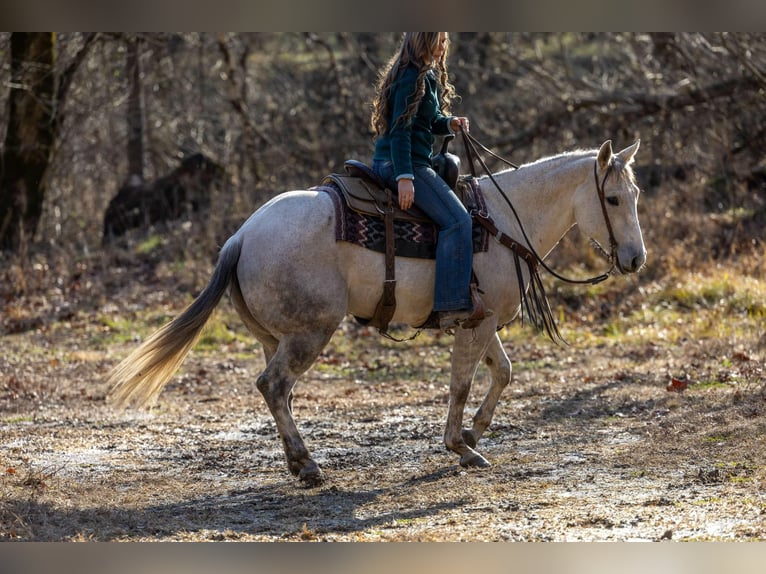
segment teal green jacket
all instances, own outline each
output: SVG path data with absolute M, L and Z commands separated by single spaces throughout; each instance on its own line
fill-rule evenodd
M 401 72 L 397 80 L 392 84 L 389 94 L 389 109 L 391 114 L 388 118 L 388 131 L 377 139 L 375 147 L 374 160 L 392 160 L 397 180 L 404 177 L 413 178 L 414 166 L 431 166 L 432 149 L 435 135 L 446 135 L 451 133 L 450 121 L 452 117 L 442 114 L 439 105 L 438 84 L 433 70 L 427 72 L 425 79 L 425 93 L 416 113 L 407 124 L 396 120 L 406 112 L 408 104 L 415 95 L 418 72 L 416 66 L 410 65 Z

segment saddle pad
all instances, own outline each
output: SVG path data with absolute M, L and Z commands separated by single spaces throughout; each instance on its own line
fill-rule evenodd
M 336 241 L 346 241 L 385 254 L 385 224 L 382 216 L 372 216 L 363 214 L 348 208 L 335 182 L 329 182 L 312 189 L 327 193 L 332 199 L 335 208 L 336 224 Z M 430 259 L 435 259 L 438 228 L 434 223 L 395 219 L 394 224 L 396 256 Z M 489 233 L 482 226 L 473 224 L 473 253 L 486 252 L 489 242 Z

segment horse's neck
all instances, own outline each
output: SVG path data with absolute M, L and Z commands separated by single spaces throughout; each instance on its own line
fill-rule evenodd
M 548 254 L 575 223 L 574 206 L 574 196 L 576 189 L 586 181 L 587 174 L 592 170 L 593 153 L 566 154 L 523 165 L 519 169 L 505 171 L 492 175 L 513 206 L 534 249 L 543 257 Z M 488 176 L 481 178 L 481 187 L 491 214 L 499 229 L 521 243 L 525 243 L 515 216 Z

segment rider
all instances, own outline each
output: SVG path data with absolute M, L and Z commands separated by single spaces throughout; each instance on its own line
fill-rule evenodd
M 431 167 L 433 135 L 447 135 L 461 129 L 469 131 L 469 118 L 448 115 L 455 92 L 449 81 L 446 62 L 450 38 L 446 32 L 406 32 L 399 50 L 382 70 L 373 106 L 371 126 L 376 138 L 373 169 L 390 188 L 397 191 L 399 206 L 407 210 L 415 203 L 439 226 L 436 255 L 436 274 L 433 311 L 437 312 L 440 329 L 454 328 L 462 323 L 475 325 L 492 312 L 485 309 L 477 293 L 470 288 L 473 249 L 471 217 L 456 195 Z

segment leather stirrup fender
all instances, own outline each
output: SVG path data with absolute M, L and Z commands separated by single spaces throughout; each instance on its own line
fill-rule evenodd
M 383 286 L 383 293 L 377 305 L 373 316 L 369 324 L 377 328 L 382 333 L 386 333 L 391 320 L 395 312 L 396 306 L 395 290 L 396 286 L 395 271 L 395 247 L 394 224 L 394 213 L 393 200 L 390 191 L 388 193 L 388 205 L 384 211 L 385 233 L 385 278 Z

